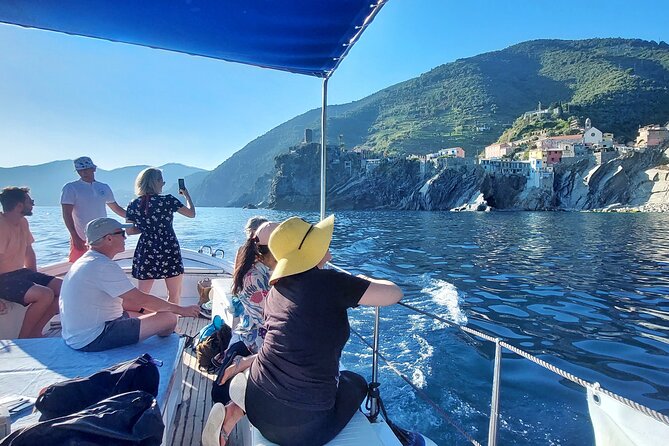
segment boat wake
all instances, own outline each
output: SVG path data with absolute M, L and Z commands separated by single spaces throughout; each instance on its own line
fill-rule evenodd
M 428 295 L 434 303 L 438 305 L 434 312 L 436 314 L 459 325 L 466 325 L 468 320 L 467 317 L 461 308 L 461 305 L 464 300 L 464 293 L 460 291 L 452 284 L 444 280 L 429 278 L 426 286 L 421 291 L 421 293 Z M 446 309 L 445 313 L 439 313 L 439 309 Z

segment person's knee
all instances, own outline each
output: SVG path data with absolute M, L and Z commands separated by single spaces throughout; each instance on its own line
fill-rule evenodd
M 58 277 L 54 277 L 48 285 L 48 288 L 52 290 L 55 296 L 59 296 L 60 294 L 61 289 L 62 285 L 62 279 Z
M 175 329 L 178 323 L 178 319 L 176 315 L 172 313 L 160 313 L 159 315 L 161 319 L 160 329 L 159 334 L 162 336 L 166 336 L 172 333 Z
M 341 372 L 340 380 L 345 382 L 345 386 L 349 389 L 351 393 L 357 395 L 358 398 L 363 399 L 367 395 L 368 389 L 368 384 L 365 378 L 358 374 L 350 371 Z
M 30 288 L 29 288 L 24 297 L 26 304 L 38 303 L 45 306 L 49 306 L 53 303 L 55 299 L 55 295 L 53 290 L 47 287 L 39 285 L 34 285 Z
M 178 316 L 173 313 L 165 313 L 166 319 L 166 326 L 168 326 L 168 328 L 175 329 L 177 325 L 178 321 Z

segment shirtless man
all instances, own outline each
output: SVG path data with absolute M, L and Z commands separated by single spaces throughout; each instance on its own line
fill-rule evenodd
M 35 253 L 31 245 L 34 241 L 26 217 L 32 215 L 34 202 L 29 194 L 29 189 L 25 187 L 5 187 L 0 194 L 0 200 L 3 210 L 0 214 L 0 296 L 5 299 L 28 307 L 19 334 L 19 338 L 34 338 L 41 337 L 43 328 L 58 311 L 58 301 L 62 280 L 52 276 L 37 272 Z

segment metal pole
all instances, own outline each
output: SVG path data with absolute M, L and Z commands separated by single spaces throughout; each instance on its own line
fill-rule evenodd
M 327 118 L 327 92 L 328 78 L 324 78 L 322 90 L 322 102 L 321 125 L 321 173 L 320 196 L 320 219 L 323 220 L 326 216 L 326 178 L 327 156 L 327 146 L 326 148 L 327 134 L 326 124 Z
M 373 342 L 373 349 L 372 378 L 371 380 L 374 392 L 370 393 L 369 406 L 370 413 L 369 418 L 372 422 L 376 421 L 379 411 L 379 403 L 378 399 L 380 395 L 378 380 L 378 350 L 379 344 L 380 322 L 380 307 L 376 306 L 375 309 L 375 320 Z
M 488 438 L 488 446 L 495 446 L 497 439 L 497 429 L 499 413 L 499 394 L 501 370 L 501 358 L 502 354 L 500 342 L 500 338 L 495 339 L 496 348 L 495 349 L 495 358 L 493 376 L 491 407 Z

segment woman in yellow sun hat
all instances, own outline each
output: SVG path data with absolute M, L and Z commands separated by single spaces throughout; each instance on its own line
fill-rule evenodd
M 282 445 L 323 445 L 332 439 L 345 427 L 366 396 L 367 384 L 364 378 L 350 371 L 338 371 L 341 353 L 350 333 L 347 309 L 358 305 L 385 306 L 398 302 L 403 296 L 401 289 L 390 281 L 350 275 L 322 268 L 331 258 L 329 249 L 334 227 L 334 215 L 312 225 L 298 217 L 292 217 L 280 224 L 269 237 L 269 247 L 277 262 L 270 279 L 272 287 L 267 297 L 265 308 L 265 340 L 258 354 L 243 359 L 226 369 L 223 380 L 232 379 L 230 390 L 232 402 L 225 406 L 219 403 L 213 406 L 202 435 L 203 446 L 222 446 L 238 420 L 245 414 L 269 441 Z

